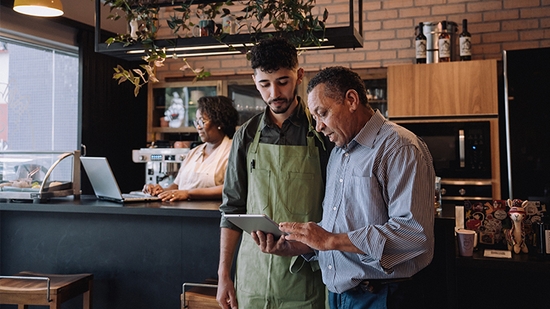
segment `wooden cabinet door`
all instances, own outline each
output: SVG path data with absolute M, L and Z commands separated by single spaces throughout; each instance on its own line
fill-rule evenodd
M 388 67 L 388 114 L 390 118 L 409 117 L 455 116 L 476 115 L 498 115 L 498 97 L 496 60 L 482 60 L 478 61 L 455 62 L 428 64 L 398 65 Z

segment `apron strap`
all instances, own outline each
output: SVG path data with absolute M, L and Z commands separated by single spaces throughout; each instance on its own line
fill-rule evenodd
M 251 145 L 250 146 L 249 152 L 252 153 L 257 153 L 257 151 L 259 143 L 261 133 L 261 129 L 262 129 L 264 125 L 264 121 L 265 113 L 261 116 L 260 122 L 257 128 L 254 139 Z
M 313 125 L 313 121 L 312 116 L 307 106 L 301 103 L 308 121 L 308 133 L 306 137 L 308 148 L 309 146 L 309 155 L 314 154 L 317 150 L 313 137 L 316 137 L 320 142 L 324 150 L 327 150 L 323 139 L 319 132 L 316 131 Z M 256 130 L 256 133 L 253 141 L 250 147 L 250 153 L 257 153 L 261 132 L 261 131 L 264 126 L 265 112 L 261 117 L 260 122 Z M 314 150 L 315 152 L 310 152 Z

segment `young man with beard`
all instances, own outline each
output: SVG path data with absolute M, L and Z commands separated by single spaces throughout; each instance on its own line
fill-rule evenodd
M 273 38 L 262 41 L 251 49 L 250 60 L 254 71 L 253 80 L 267 106 L 265 112 L 255 116 L 241 126 L 234 136 L 226 174 L 221 212 L 225 214 L 266 214 L 276 221 L 319 222 L 322 214 L 321 204 L 324 194 L 325 167 L 332 147 L 331 143 L 315 131 L 315 124 L 303 100 L 297 96 L 297 88 L 302 82 L 304 71 L 298 65 L 297 49 L 282 38 Z M 323 308 L 325 303 L 325 289 L 316 263 L 308 263 L 301 257 L 284 257 L 262 253 L 251 237 L 222 217 L 221 224 L 220 253 L 217 300 L 222 308 L 271 308 L 314 309 Z M 236 269 L 235 282 L 231 279 L 231 269 L 239 241 Z

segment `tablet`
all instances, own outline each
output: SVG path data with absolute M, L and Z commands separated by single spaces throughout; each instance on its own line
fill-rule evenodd
M 273 234 L 276 239 L 285 234 L 287 234 L 279 230 L 278 224 L 266 215 L 262 214 L 225 214 L 225 217 L 231 222 L 236 225 L 243 230 L 250 234 L 253 231 L 261 231 L 265 233 L 269 233 Z

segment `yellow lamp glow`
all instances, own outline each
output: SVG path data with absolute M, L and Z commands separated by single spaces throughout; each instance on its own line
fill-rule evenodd
M 20 13 L 33 16 L 46 17 L 55 17 L 60 16 L 64 13 L 62 5 L 61 0 L 15 0 L 13 9 L 17 12 Z

